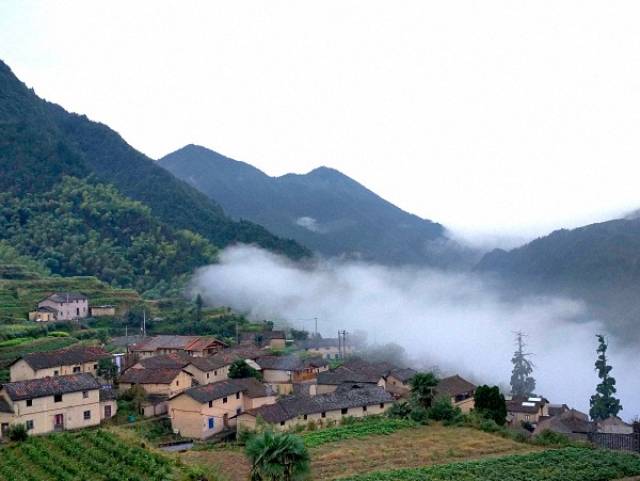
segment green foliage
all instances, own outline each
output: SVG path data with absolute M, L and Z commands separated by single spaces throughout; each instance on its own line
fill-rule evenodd
M 309 337 L 309 332 L 305 330 L 299 330 L 292 328 L 290 331 L 291 336 L 293 340 L 298 341 L 307 340 Z
M 598 357 L 595 363 L 595 368 L 601 381 L 596 388 L 596 393 L 590 398 L 590 415 L 593 420 L 603 420 L 613 416 L 617 416 L 622 409 L 620 402 L 614 395 L 616 392 L 616 380 L 610 374 L 612 368 L 608 363 L 608 359 L 606 353 L 608 347 L 608 343 L 603 335 L 596 335 L 599 345 L 597 351 Z
M 417 468 L 403 469 L 385 472 L 376 472 L 347 478 L 343 481 L 447 481 L 454 480 L 477 481 L 602 481 L 640 475 L 640 457 L 627 453 L 570 447 L 562 449 L 539 452 L 523 455 L 515 455 L 476 461 Z
M 22 442 L 28 439 L 28 432 L 26 426 L 23 424 L 15 424 L 10 426 L 7 432 L 7 436 L 11 441 L 18 442 Z
M 453 406 L 449 398 L 442 397 L 434 402 L 430 409 L 428 411 L 428 418 L 437 421 L 445 421 L 449 422 L 460 416 L 461 412 L 460 408 Z
M 245 451 L 251 462 L 251 481 L 290 481 L 306 479 L 309 471 L 310 458 L 306 447 L 300 437 L 286 433 L 275 433 L 267 431 L 251 438 L 246 444 Z
M 215 248 L 202 237 L 186 230 L 176 230 L 161 223 L 152 216 L 150 209 L 119 194 L 113 186 L 99 184 L 91 184 L 76 178 L 66 177 L 49 192 L 15 197 L 8 193 L 0 194 L 0 237 L 15 246 L 21 253 L 42 263 L 54 273 L 64 276 L 83 275 L 95 275 L 106 282 L 122 287 L 133 287 L 142 291 L 153 288 L 158 282 L 192 272 L 196 267 L 215 261 Z
M 247 364 L 244 359 L 238 359 L 231 364 L 229 368 L 228 377 L 231 379 L 245 378 L 254 377 L 261 380 L 261 373 Z
M 535 380 L 531 375 L 533 371 L 533 364 L 528 358 L 532 354 L 524 352 L 525 344 L 523 340 L 523 334 L 519 331 L 516 335 L 517 348 L 512 358 L 513 369 L 510 381 L 511 387 L 511 392 L 512 396 L 529 397 L 534 394 L 536 384 Z
M 316 423 L 309 423 L 312 429 L 308 428 L 308 432 L 303 435 L 304 444 L 309 448 L 315 447 L 327 443 L 341 441 L 347 439 L 357 438 L 378 435 L 385 435 L 390 434 L 402 429 L 415 428 L 417 423 L 404 419 L 398 419 L 375 416 L 370 416 L 363 418 L 358 418 L 348 417 L 349 421 L 339 426 L 317 430 Z
M 562 434 L 554 432 L 550 430 L 545 430 L 532 438 L 531 443 L 542 446 L 568 446 L 574 444 L 568 437 Z
M 475 410 L 484 416 L 495 421 L 495 423 L 501 426 L 505 424 L 507 412 L 505 399 L 497 386 L 490 387 L 486 385 L 477 387 L 475 394 Z
M 98 364 L 97 375 L 105 379 L 110 382 L 114 381 L 118 373 L 118 369 L 116 365 L 111 358 L 99 359 Z
M 409 382 L 411 389 L 411 395 L 412 401 L 426 409 L 430 407 L 432 403 L 435 389 L 439 381 L 435 374 L 431 372 L 427 373 L 417 373 Z
M 395 403 L 386 411 L 386 415 L 391 418 L 400 419 L 406 419 L 410 416 L 412 409 L 411 405 L 405 401 L 400 401 Z

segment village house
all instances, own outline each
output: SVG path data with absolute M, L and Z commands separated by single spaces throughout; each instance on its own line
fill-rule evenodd
M 550 431 L 562 434 L 573 440 L 582 441 L 587 441 L 589 434 L 594 431 L 594 425 L 589 419 L 588 415 L 574 409 L 567 409 L 553 416 L 540 417 L 533 433 L 536 436 L 546 431 Z
M 535 428 L 540 418 L 549 416 L 548 405 L 548 401 L 542 397 L 516 397 L 506 400 L 507 412 L 507 421 L 510 426 L 515 427 L 520 427 L 523 423 L 527 423 Z
M 389 371 L 385 378 L 385 389 L 397 397 L 407 397 L 411 391 L 410 380 L 418 373 L 414 369 L 408 368 L 399 368 Z
M 262 348 L 268 348 L 276 350 L 284 349 L 286 346 L 286 336 L 284 331 L 275 331 L 263 330 L 265 331 L 251 332 L 242 332 L 240 335 L 240 344 L 246 346 L 251 345 Z
M 28 318 L 30 321 L 41 322 L 52 322 L 56 321 L 58 311 L 52 307 L 46 306 L 41 306 L 34 311 L 28 312 Z
M 394 401 L 394 397 L 379 386 L 368 386 L 356 387 L 345 385 L 332 393 L 313 396 L 295 395 L 286 397 L 279 400 L 275 404 L 267 405 L 246 411 L 237 416 L 238 431 L 255 431 L 260 421 L 266 423 L 278 430 L 286 430 L 301 425 L 307 425 L 312 422 L 323 425 L 339 422 L 343 417 L 361 417 L 370 415 L 381 414 L 391 407 Z
M 84 428 L 98 425 L 101 421 L 114 415 L 117 408 L 115 401 L 104 396 L 101 402 L 101 386 L 94 377 L 86 373 L 51 377 L 6 383 L 0 389 L 0 438 L 5 437 L 10 425 L 24 424 L 30 434 L 43 434 L 51 432 Z
M 303 358 L 297 355 L 289 355 L 285 356 L 263 356 L 256 359 L 257 365 L 261 368 L 263 376 L 263 383 L 268 384 L 280 394 L 290 394 L 293 390 L 295 384 L 310 383 L 315 383 L 317 375 L 321 372 L 328 370 L 328 362 L 321 357 L 313 358 Z
M 625 422 L 617 416 L 612 416 L 608 418 L 600 421 L 595 422 L 595 427 L 596 431 L 600 433 L 619 434 L 631 434 L 635 431 L 632 425 Z
M 26 354 L 9 365 L 10 373 L 10 380 L 14 382 L 32 379 L 59 376 L 71 374 L 86 373 L 96 375 L 100 359 L 108 359 L 112 356 L 100 347 L 73 347 L 54 351 Z
M 267 404 L 276 403 L 276 393 L 272 390 L 254 378 L 243 379 L 233 379 L 191 388 L 171 398 L 169 402 L 169 413 L 173 429 L 179 432 L 181 436 L 199 439 L 206 439 L 224 430 L 236 425 L 236 416 L 247 410 L 255 409 Z
M 59 292 L 50 295 L 38 303 L 38 310 L 29 314 L 29 319 L 36 320 L 39 316 L 40 309 L 47 308 L 49 313 L 51 309 L 55 311 L 53 320 L 60 321 L 68 321 L 80 319 L 88 317 L 89 313 L 88 297 L 82 294 L 75 292 Z
M 383 386 L 384 380 L 376 376 L 371 376 L 364 373 L 354 371 L 344 366 L 338 368 L 318 373 L 315 386 L 310 393 L 316 395 L 332 393 L 336 391 L 341 385 L 368 384 L 374 386 L 378 385 Z
M 141 358 L 145 358 L 164 354 L 181 353 L 196 357 L 203 357 L 210 356 L 227 347 L 226 344 L 212 336 L 188 336 L 160 335 L 143 339 L 140 343 L 129 346 L 129 351 Z
M 116 307 L 113 305 L 101 305 L 97 306 L 90 306 L 90 313 L 91 317 L 112 317 L 116 315 Z
M 311 356 L 320 356 L 326 359 L 339 359 L 340 357 L 352 355 L 353 351 L 352 347 L 347 345 L 341 346 L 338 338 L 329 338 L 313 337 L 309 339 L 297 342 L 295 346 L 304 351 Z
M 126 391 L 138 385 L 144 391 L 146 395 L 141 407 L 141 412 L 146 416 L 154 416 L 167 413 L 167 402 L 170 397 L 192 386 L 192 376 L 186 371 L 180 368 L 130 368 L 123 373 L 119 380 L 119 389 L 121 393 Z
M 454 407 L 460 408 L 463 413 L 468 413 L 474 408 L 475 404 L 474 396 L 476 388 L 474 384 L 457 375 L 453 375 L 439 380 L 438 384 L 435 391 L 436 395 L 436 398 L 443 397 L 449 399 Z

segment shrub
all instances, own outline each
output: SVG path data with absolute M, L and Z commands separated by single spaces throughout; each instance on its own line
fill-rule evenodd
M 461 412 L 459 408 L 453 406 L 448 398 L 439 398 L 434 404 L 428 411 L 428 418 L 438 421 L 450 421 L 452 420 L 461 414 Z
M 386 415 L 391 418 L 403 419 L 407 419 L 410 415 L 412 410 L 410 405 L 405 401 L 401 401 L 393 404 L 391 408 L 386 411 Z
M 410 415 L 410 419 L 417 423 L 425 425 L 429 424 L 429 411 L 421 406 L 415 406 L 411 411 Z
M 475 410 L 483 415 L 483 416 L 494 420 L 496 424 L 503 426 L 506 422 L 506 418 L 507 412 L 505 398 L 500 392 L 497 386 L 490 387 L 486 385 L 477 387 L 475 394 Z
M 28 432 L 24 424 L 16 424 L 9 427 L 7 434 L 8 438 L 12 441 L 17 442 L 22 442 L 28 439 Z
M 567 446 L 572 444 L 571 440 L 565 435 L 548 430 L 544 430 L 539 434 L 532 439 L 532 443 L 543 446 Z

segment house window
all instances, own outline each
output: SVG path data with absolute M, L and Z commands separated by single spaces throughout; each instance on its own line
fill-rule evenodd
M 242 408 L 240 407 L 236 409 L 236 415 L 240 415 L 242 411 Z
M 209 401 L 208 403 L 208 407 L 211 408 L 212 408 L 213 404 L 213 401 Z
M 210 417 L 212 418 L 208 418 L 208 429 L 214 429 L 215 423 L 214 418 Z
M 530 416 L 529 415 L 525 415 L 525 421 L 529 421 L 530 420 Z
M 73 369 L 73 373 L 80 373 L 81 371 L 81 367 L 79 366 L 74 366 Z
M 26 401 L 26 405 L 27 407 L 31 407 L 32 405 L 32 399 L 27 399 Z
M 282 426 L 286 425 L 285 424 L 285 421 L 281 421 L 280 424 Z
M 97 370 L 98 368 L 98 364 L 94 364 L 93 367 L 94 370 Z
M 176 386 L 179 386 L 179 382 L 180 381 L 176 380 Z
M 237 393 L 236 394 L 236 399 L 240 399 L 240 392 L 239 392 Z
M 367 406 L 366 405 L 362 407 L 363 411 L 363 412 L 367 412 Z
M 27 430 L 33 430 L 34 428 L 34 421 L 32 420 L 27 420 L 25 424 Z
M 82 393 L 83 399 L 87 399 L 89 396 L 89 392 L 87 391 L 83 391 Z
M 217 370 L 214 370 L 214 376 L 217 376 Z
M 83 414 L 84 420 L 90 420 L 91 418 L 91 411 L 89 410 L 86 411 L 85 410 Z
M 54 396 L 54 402 L 59 403 L 57 402 L 62 402 L 62 394 L 57 394 L 55 395 Z
M 307 420 L 308 416 L 306 413 L 303 417 L 304 420 Z
M 380 409 L 384 409 L 384 403 L 380 403 Z
M 59 375 L 59 371 L 58 370 L 54 370 L 54 374 L 52 375 L 57 376 Z
M 322 412 L 321 415 L 322 418 L 326 418 L 326 412 Z
M 208 379 L 210 378 L 210 373 L 206 373 L 207 380 Z
M 341 414 L 344 415 L 346 415 L 348 412 L 348 408 L 342 408 L 341 410 Z
M 226 404 L 228 400 L 227 397 L 224 397 L 223 400 L 223 404 Z

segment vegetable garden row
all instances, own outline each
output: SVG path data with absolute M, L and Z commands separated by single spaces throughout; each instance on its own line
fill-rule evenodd
M 399 430 L 408 428 L 415 427 L 416 423 L 410 420 L 386 418 L 384 417 L 367 417 L 369 418 L 355 419 L 350 423 L 334 427 L 304 433 L 302 436 L 307 447 L 312 448 L 326 443 L 373 435 L 381 435 L 390 434 Z
M 565 448 L 523 455 L 516 455 L 471 462 L 459 463 L 411 469 L 405 469 L 383 472 L 377 472 L 341 479 L 341 481 L 468 481 L 605 481 L 640 475 L 640 457 L 634 454 L 584 448 Z
M 114 434 L 104 431 L 85 431 L 80 433 L 64 433 L 51 435 L 44 437 L 31 437 L 25 442 L 0 449 L 0 481 L 82 481 L 86 480 L 99 481 L 162 481 L 172 479 L 172 463 L 162 456 L 140 447 L 128 444 Z

